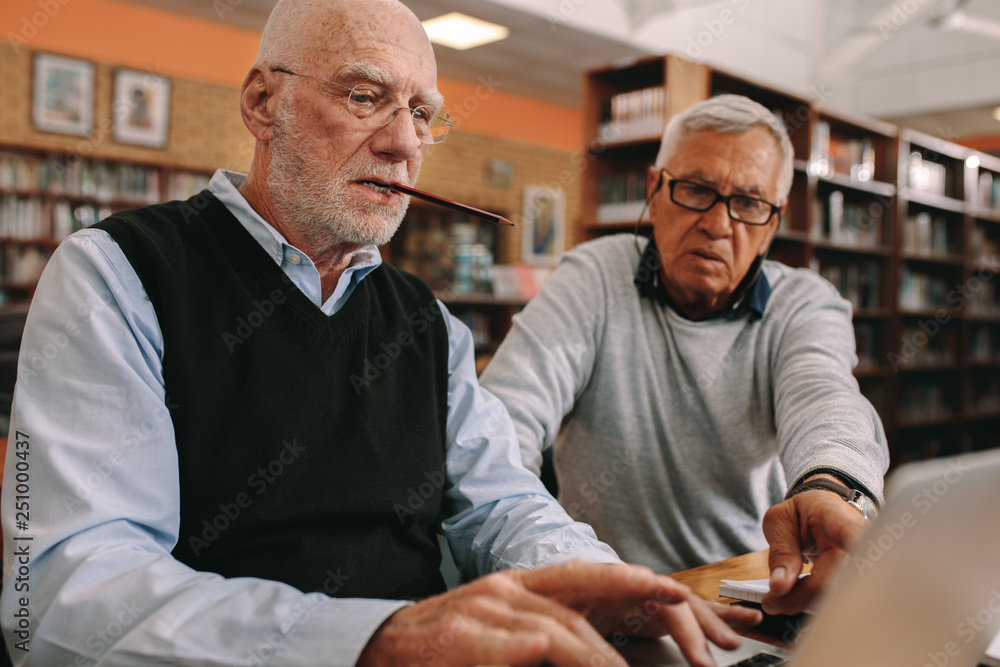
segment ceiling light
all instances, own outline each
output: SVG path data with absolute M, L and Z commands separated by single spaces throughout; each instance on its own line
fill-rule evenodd
M 508 38 L 509 31 L 506 27 L 484 21 L 457 12 L 453 12 L 442 16 L 422 22 L 431 42 L 444 45 L 459 50 L 464 50 Z
M 980 158 L 976 155 L 972 155 L 967 158 L 965 162 L 966 167 L 973 169 L 979 167 L 980 163 Z

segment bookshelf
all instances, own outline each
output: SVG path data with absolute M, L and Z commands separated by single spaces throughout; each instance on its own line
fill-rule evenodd
M 10 145 L 0 145 L 0 306 L 24 304 L 30 300 L 45 264 L 61 240 L 75 231 L 89 226 L 115 212 L 157 202 L 187 198 L 204 188 L 208 184 L 209 174 L 166 165 L 87 157 L 75 153 Z
M 654 162 L 664 124 L 671 115 L 711 96 L 724 93 L 743 94 L 763 104 L 786 123 L 795 152 L 795 174 L 788 204 L 769 256 L 790 266 L 807 267 L 826 277 L 852 303 L 859 362 L 855 372 L 860 388 L 876 408 L 886 428 L 893 466 L 906 461 L 1000 446 L 1000 291 L 994 278 L 1000 270 L 1000 159 L 940 139 L 865 117 L 829 110 L 825 100 L 810 100 L 670 55 L 633 61 L 586 72 L 584 80 L 584 140 L 589 152 L 577 239 L 583 240 L 634 229 L 645 194 L 645 170 Z M 615 121 L 646 115 L 656 119 L 635 123 L 643 131 L 624 134 Z M 648 217 L 639 224 L 640 233 L 651 233 Z M 645 90 L 661 87 L 655 96 Z
M 509 246 L 516 241 L 511 236 L 490 223 L 420 202 L 412 203 L 398 232 L 382 250 L 383 257 L 399 268 L 419 276 L 431 287 L 437 297 L 453 315 L 470 327 L 474 341 L 477 371 L 483 370 L 511 326 L 513 316 L 522 308 L 536 289 L 530 289 L 523 295 L 502 287 L 517 283 L 517 276 L 509 275 L 494 263 L 496 258 L 510 256 Z M 494 289 L 495 281 L 503 282 Z

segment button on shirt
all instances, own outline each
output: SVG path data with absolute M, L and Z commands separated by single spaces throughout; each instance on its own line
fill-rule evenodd
M 16 664 L 237 664 L 329 665 L 353 665 L 374 630 L 406 601 L 334 599 L 320 592 L 303 592 L 278 582 L 247 578 L 231 579 L 192 570 L 169 555 L 180 537 L 177 455 L 162 372 L 163 339 L 152 304 L 126 257 L 106 232 L 89 228 L 73 235 L 57 249 L 40 280 L 22 339 L 2 506 L 14 507 L 16 451 L 27 451 L 30 468 L 30 524 L 19 531 L 13 512 L 3 512 L 5 564 L 0 621 Z M 461 569 L 468 574 L 556 563 L 574 557 L 617 563 L 616 555 L 587 526 L 573 522 L 522 464 L 511 422 L 501 403 L 477 384 L 471 332 L 442 306 L 449 335 L 447 439 L 448 500 L 455 514 L 442 525 Z M 212 177 L 210 188 L 304 294 L 328 315 L 339 311 L 363 279 L 382 262 L 375 246 L 358 251 L 329 298 L 322 302 L 320 276 L 312 261 L 255 213 L 237 189 L 246 177 L 222 170 Z M 29 600 L 29 653 L 15 648 L 19 598 Z M 11 555 L 29 545 L 30 591 L 14 587 L 19 565 Z

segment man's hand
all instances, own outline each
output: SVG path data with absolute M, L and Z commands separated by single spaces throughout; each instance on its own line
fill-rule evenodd
M 813 605 L 818 594 L 830 585 L 851 547 L 859 541 L 867 529 L 868 523 L 858 510 L 830 491 L 811 489 L 770 508 L 764 517 L 763 530 L 770 547 L 769 564 L 771 573 L 770 592 L 761 600 L 764 611 L 771 614 L 792 614 L 808 609 Z M 812 576 L 799 580 L 804 557 L 813 563 Z
M 475 665 L 532 665 L 544 663 L 565 667 L 595 664 L 625 667 L 625 662 L 602 636 L 617 632 L 648 637 L 671 633 L 692 665 L 709 666 L 714 664 L 708 652 L 706 637 L 724 648 L 737 648 L 741 639 L 726 625 L 753 625 L 760 621 L 759 613 L 743 608 L 712 605 L 694 596 L 685 586 L 642 567 L 591 563 L 575 560 L 561 565 L 531 570 L 511 570 L 487 576 L 459 588 L 399 610 L 385 622 L 373 636 L 357 664 L 361 667 L 423 663 L 433 655 L 435 664 L 445 667 L 463 667 Z

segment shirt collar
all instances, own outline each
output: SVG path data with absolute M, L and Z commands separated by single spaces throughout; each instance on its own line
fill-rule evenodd
M 758 257 L 752 265 L 737 289 L 738 298 L 734 304 L 715 311 L 699 319 L 699 321 L 715 319 L 736 319 L 748 313 L 752 322 L 763 316 L 771 291 L 770 285 L 765 273 L 761 269 L 764 257 Z M 663 284 L 660 273 L 661 259 L 655 244 L 655 238 L 651 237 L 644 250 L 640 264 L 636 272 L 634 280 L 641 296 L 654 299 L 660 303 L 670 307 L 679 314 L 687 318 L 671 297 Z
M 218 198 L 280 267 L 287 249 L 307 257 L 307 255 L 290 244 L 284 236 L 262 218 L 250 205 L 238 190 L 246 181 L 246 174 L 220 169 L 215 172 L 209 183 L 209 191 Z M 377 246 L 372 245 L 364 247 L 355 253 L 349 268 L 368 269 L 364 274 L 380 265 L 382 260 Z

